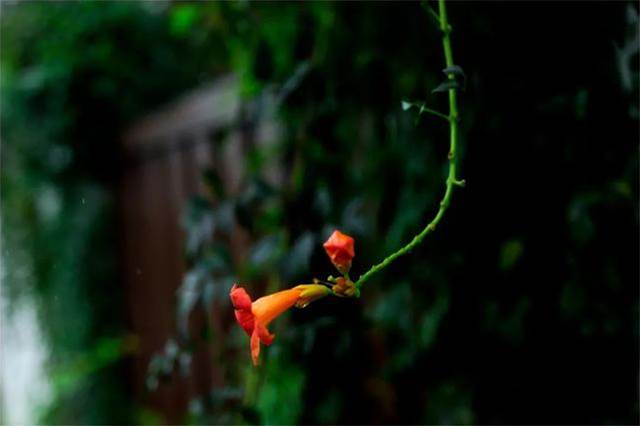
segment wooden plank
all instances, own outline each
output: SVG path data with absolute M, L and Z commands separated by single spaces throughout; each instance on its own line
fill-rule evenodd
M 126 131 L 123 140 L 124 149 L 130 152 L 159 145 L 167 147 L 177 142 L 180 138 L 205 129 L 213 129 L 222 128 L 232 125 L 238 116 L 240 108 L 237 79 L 232 76 L 227 76 L 194 91 L 175 103 L 157 112 L 148 115 L 137 122 Z
M 246 150 L 257 141 L 267 145 L 277 140 L 279 131 L 271 115 L 259 122 L 248 122 L 237 92 L 238 84 L 234 77 L 225 77 L 191 93 L 171 105 L 143 118 L 129 128 L 122 138 L 122 147 L 125 159 L 119 199 L 122 234 L 122 268 L 123 280 L 128 296 L 129 321 L 132 332 L 138 337 L 139 349 L 132 361 L 132 386 L 135 398 L 139 403 L 160 413 L 168 423 L 183 423 L 190 399 L 207 395 L 215 387 L 223 386 L 222 366 L 216 364 L 214 357 L 221 349 L 202 341 L 191 362 L 191 374 L 186 379 L 175 373 L 170 382 L 149 393 L 145 385 L 148 366 L 152 356 L 162 351 L 168 339 L 176 335 L 176 291 L 181 284 L 185 270 L 184 249 L 184 232 L 181 223 L 189 199 L 197 194 L 212 197 L 206 191 L 202 172 L 209 167 L 216 169 L 228 194 L 237 194 L 242 188 Z M 194 336 L 209 321 L 217 336 L 224 336 L 230 318 L 209 317 L 201 305 L 189 317 L 189 327 Z M 246 255 L 251 242 L 248 234 L 235 223 L 228 242 L 234 263 L 240 262 Z M 266 173 L 270 182 L 277 185 L 282 179 L 282 171 L 274 163 Z M 263 98 L 258 106 L 249 107 L 253 119 L 267 109 L 269 99 Z M 221 307 L 215 307 L 214 312 L 227 312 Z

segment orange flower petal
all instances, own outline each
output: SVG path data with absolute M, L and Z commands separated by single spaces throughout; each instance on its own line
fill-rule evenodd
M 251 337 L 255 326 L 255 319 L 251 307 L 252 306 L 251 299 L 245 289 L 237 286 L 237 284 L 234 284 L 230 292 L 230 298 L 234 307 L 235 311 L 234 311 L 237 322 L 245 331 Z
M 256 327 L 256 331 L 261 343 L 262 343 L 268 346 L 272 343 L 275 338 L 275 335 L 270 333 L 266 327 L 260 323 L 258 323 Z
M 257 366 L 259 363 L 260 345 L 260 342 L 257 330 L 255 328 L 251 336 L 250 343 L 251 355 L 254 366 Z
M 272 320 L 294 305 L 297 301 L 302 291 L 301 289 L 293 288 L 268 295 L 260 298 L 253 302 L 252 307 L 252 311 L 257 321 L 266 327 Z
M 240 287 L 235 283 L 230 290 L 230 297 L 233 305 L 235 309 L 250 309 L 251 307 L 252 301 L 250 297 L 244 288 Z
M 255 320 L 254 316 L 250 310 L 235 310 L 235 316 L 238 323 L 245 331 L 250 337 L 255 327 Z

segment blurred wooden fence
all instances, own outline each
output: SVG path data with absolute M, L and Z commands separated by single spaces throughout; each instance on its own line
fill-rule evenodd
M 221 385 L 220 372 L 213 363 L 213 358 L 207 350 L 201 351 L 194 356 L 190 377 L 184 378 L 175 373 L 173 380 L 152 392 L 146 390 L 145 379 L 149 361 L 153 354 L 162 350 L 168 339 L 176 333 L 175 310 L 176 290 L 181 283 L 185 269 L 184 256 L 184 234 L 181 224 L 187 201 L 195 194 L 203 193 L 204 187 L 202 172 L 208 167 L 216 168 L 228 193 L 237 193 L 241 184 L 245 151 L 253 144 L 274 139 L 275 126 L 273 121 L 262 122 L 246 119 L 247 104 L 242 104 L 238 95 L 237 82 L 233 77 L 226 77 L 196 91 L 163 110 L 149 115 L 132 126 L 122 138 L 125 164 L 119 192 L 122 239 L 122 273 L 128 301 L 128 311 L 130 327 L 139 340 L 138 350 L 133 361 L 133 393 L 137 401 L 159 412 L 171 423 L 181 422 L 191 397 L 206 394 L 212 386 Z M 232 256 L 241 256 L 242 249 L 246 244 L 237 230 L 232 238 Z M 224 144 L 215 144 L 211 142 L 222 135 L 227 139 Z M 220 145 L 220 152 L 215 152 Z

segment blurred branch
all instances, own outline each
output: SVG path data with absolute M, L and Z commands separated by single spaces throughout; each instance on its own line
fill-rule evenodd
M 434 231 L 436 227 L 440 222 L 450 204 L 450 200 L 455 186 L 464 187 L 465 180 L 460 180 L 456 177 L 457 159 L 458 131 L 458 120 L 459 116 L 458 112 L 456 94 L 457 86 L 453 85 L 448 89 L 449 97 L 449 113 L 447 117 L 450 127 L 450 147 L 448 155 L 449 165 L 449 171 L 446 183 L 446 187 L 444 196 L 440 203 L 439 209 L 436 215 L 428 225 L 406 245 L 387 257 L 381 262 L 373 266 L 364 274 L 360 277 L 356 283 L 356 287 L 359 288 L 373 275 L 386 267 L 399 257 L 410 252 L 414 248 L 421 243 L 428 234 Z M 445 0 L 439 0 L 438 5 L 439 12 L 438 19 L 443 36 L 443 47 L 446 65 L 446 69 L 453 69 L 458 68 L 454 63 L 450 35 L 452 28 L 448 21 L 446 9 Z M 447 73 L 448 81 L 455 82 L 455 77 L 454 73 Z
M 421 4 L 424 9 L 435 21 L 439 25 L 441 25 L 440 17 L 438 13 L 430 6 L 426 0 L 422 2 L 421 3 Z
M 302 61 L 296 68 L 293 74 L 281 87 L 277 93 L 276 98 L 276 104 L 279 105 L 295 90 L 299 87 L 302 82 L 304 78 L 312 68 L 312 64 L 308 61 Z

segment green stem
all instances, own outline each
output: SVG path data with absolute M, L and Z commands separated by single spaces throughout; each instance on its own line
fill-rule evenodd
M 456 176 L 458 129 L 458 114 L 456 94 L 456 89 L 449 89 L 449 114 L 447 118 L 450 126 L 450 147 L 448 156 L 449 166 L 449 170 L 446 185 L 445 193 L 438 210 L 435 216 L 427 226 L 406 245 L 390 255 L 380 262 L 372 267 L 364 274 L 360 277 L 356 283 L 358 289 L 373 275 L 386 267 L 399 257 L 410 252 L 414 248 L 421 243 L 428 234 L 433 232 L 442 219 L 446 211 L 449 206 L 454 186 L 464 186 L 464 181 L 458 180 Z M 454 66 L 450 35 L 452 29 L 448 22 L 445 1 L 438 0 L 439 12 L 439 20 L 440 26 L 443 36 L 443 45 L 446 67 Z M 453 80 L 455 76 L 449 73 L 448 78 Z

